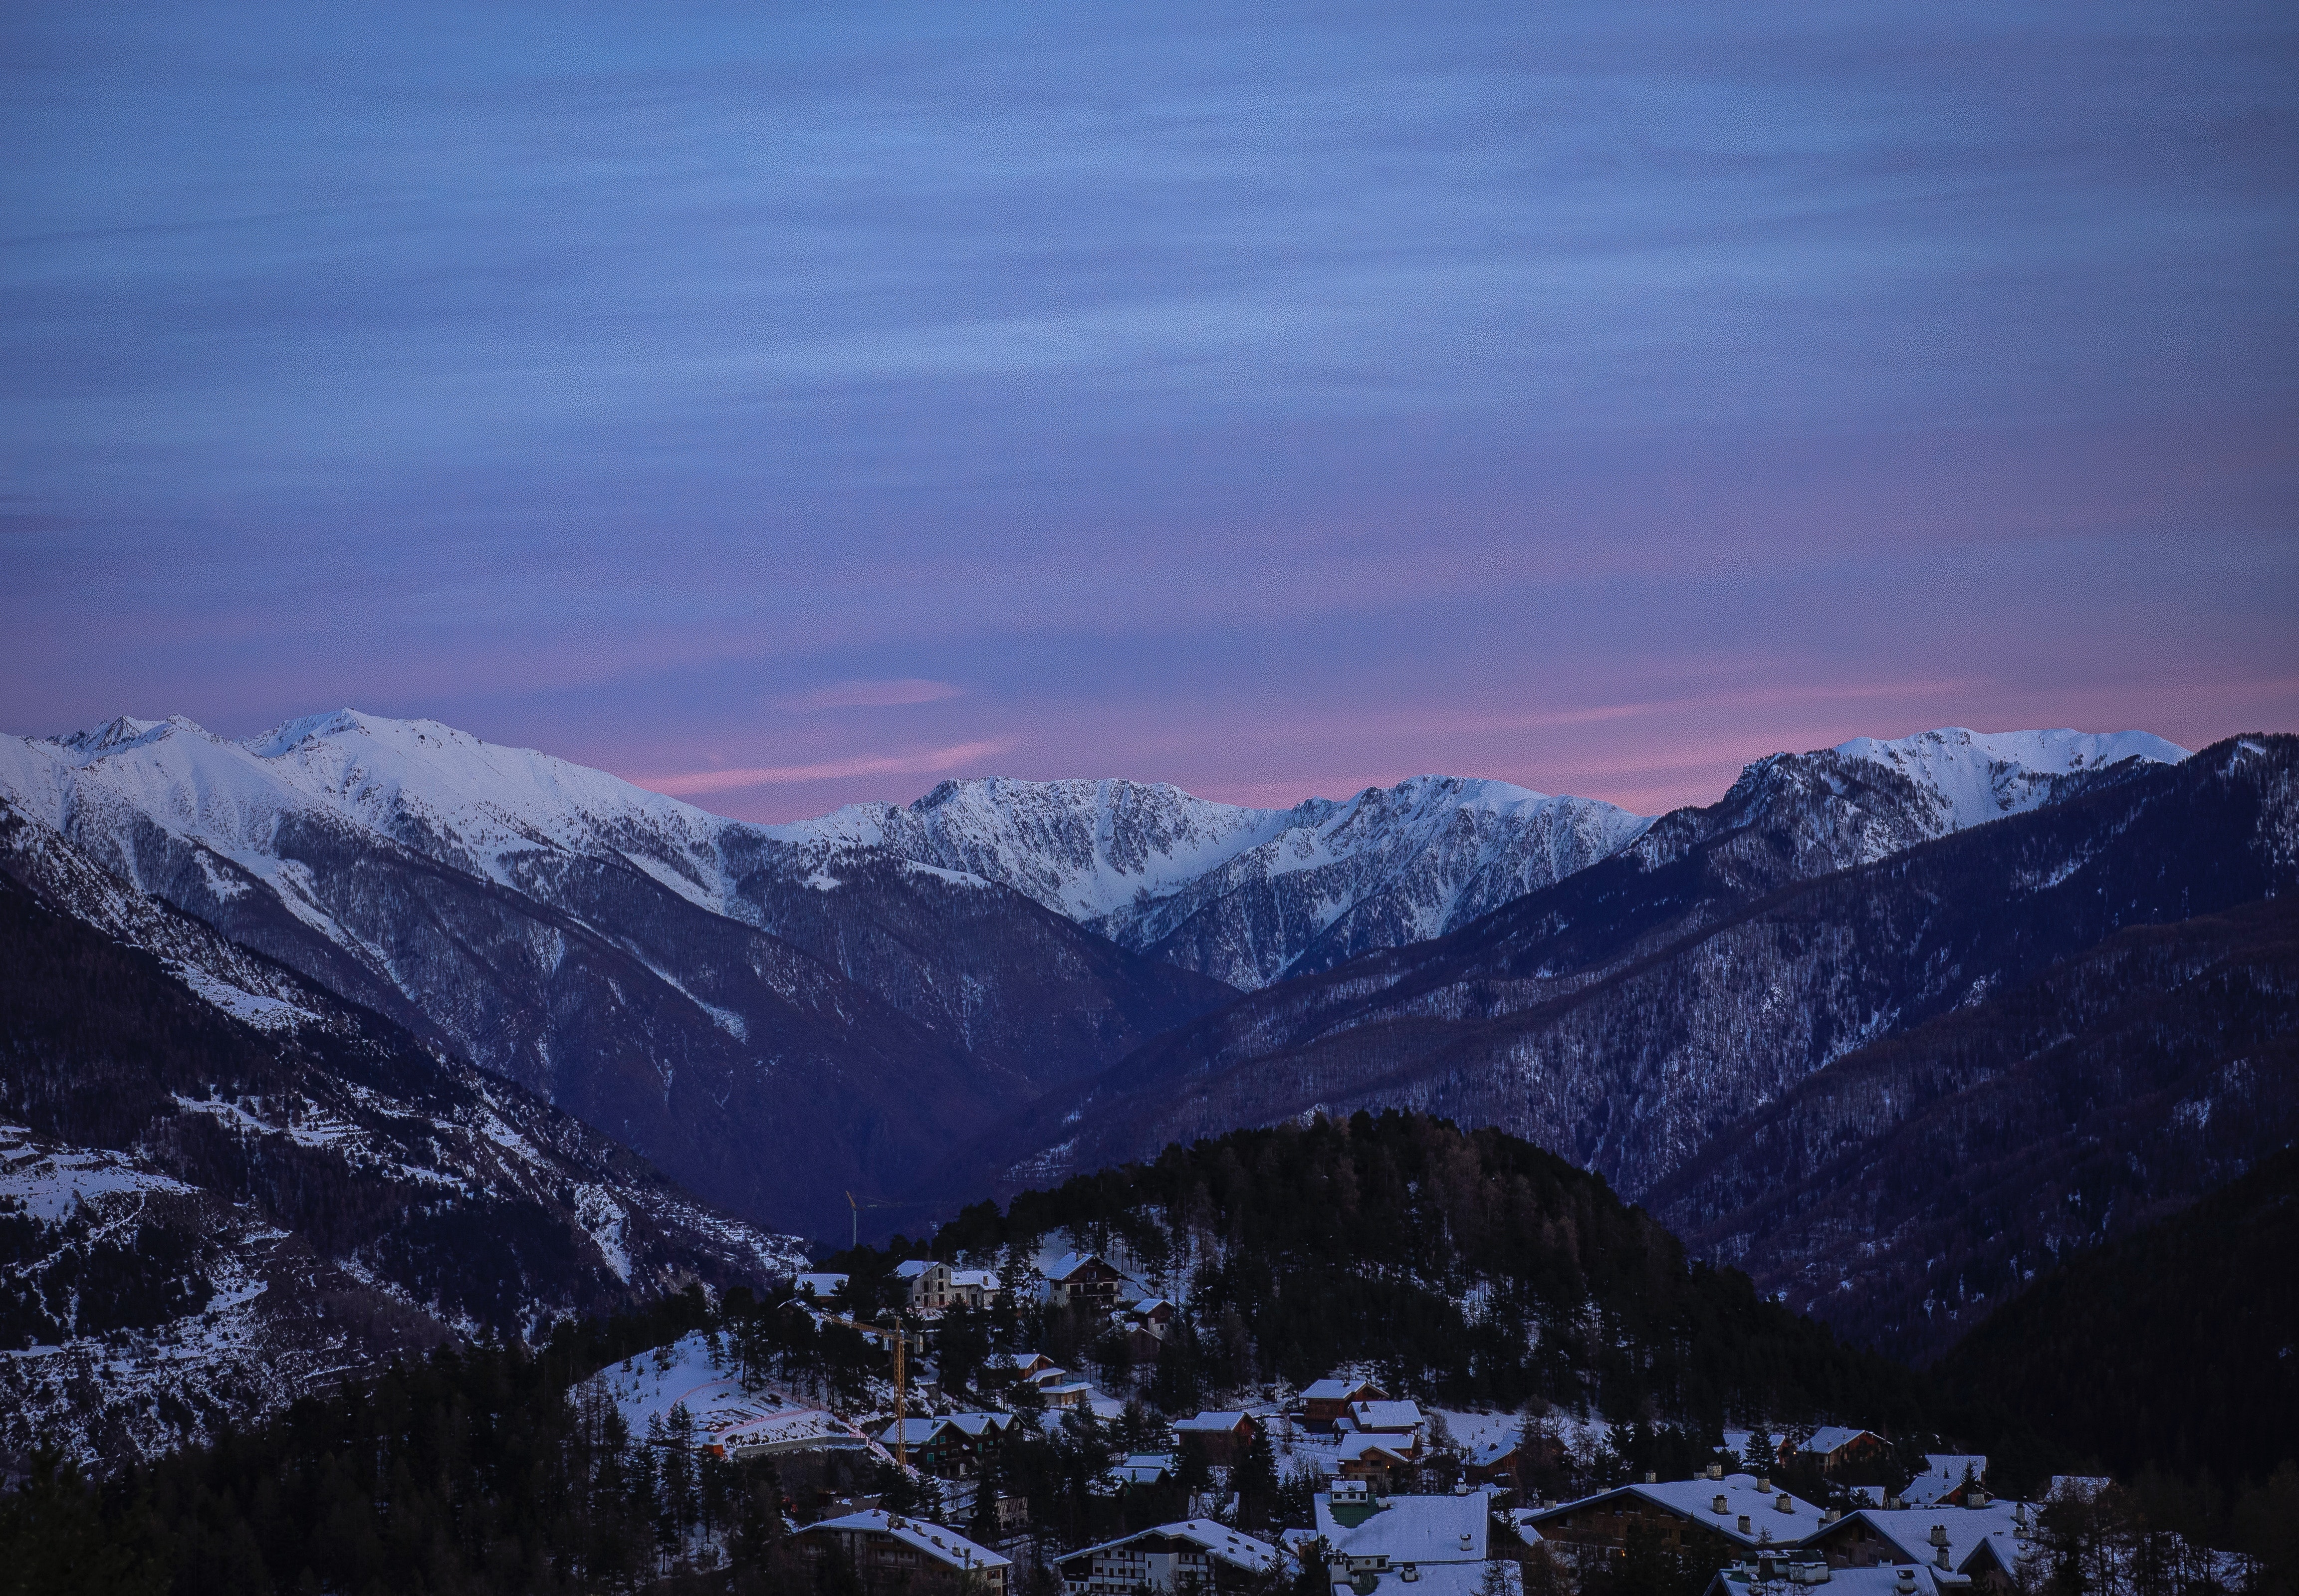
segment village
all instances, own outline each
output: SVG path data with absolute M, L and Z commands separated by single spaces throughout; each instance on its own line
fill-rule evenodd
M 1702 1596 L 1773 1596 L 1791 1586 L 1831 1584 L 1852 1596 L 1939 1596 L 2029 1588 L 2047 1502 L 2087 1500 L 2107 1481 L 2055 1478 L 2044 1501 L 2007 1500 L 1989 1492 L 1987 1457 L 1933 1452 L 1888 1489 L 1896 1450 L 1881 1434 L 1848 1426 L 1728 1431 L 1713 1461 L 1684 1477 L 1642 1476 L 1544 1497 L 1542 1481 L 1593 1477 L 1589 1459 L 1612 1458 L 1613 1426 L 1596 1418 L 1431 1409 L 1356 1370 L 1177 1417 L 1153 1414 L 1128 1383 L 1091 1376 L 1033 1351 L 983 1352 L 962 1381 L 944 1381 L 944 1336 L 997 1304 L 1012 1275 L 916 1259 L 895 1267 L 892 1309 L 860 1318 L 850 1276 L 800 1274 L 784 1310 L 814 1334 L 867 1348 L 885 1370 L 860 1383 L 775 1376 L 728 1337 L 699 1334 L 606 1371 L 577 1392 L 658 1447 L 689 1449 L 729 1464 L 774 1461 L 793 1549 L 826 1589 L 1125 1596 L 1148 1592 L 1286 1591 L 1319 1596 L 1552 1596 L 1639 1559 L 1708 1571 Z M 1126 1342 L 1136 1367 L 1153 1363 L 1180 1310 L 1099 1252 L 1063 1251 L 1030 1273 L 1035 1305 Z M 1031 1498 L 1016 1465 L 1032 1438 L 1051 1435 L 1087 1462 L 1058 1502 Z

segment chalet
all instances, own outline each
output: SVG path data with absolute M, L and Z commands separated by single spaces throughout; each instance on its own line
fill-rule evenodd
M 1114 1311 L 1128 1284 L 1126 1276 L 1097 1254 L 1069 1252 L 1045 1270 L 1050 1301 L 1056 1307 L 1076 1306 L 1102 1315 Z
M 1773 1492 L 1769 1478 L 1739 1474 L 1661 1484 L 1651 1478 L 1536 1511 L 1526 1520 L 1545 1540 L 1587 1546 L 1624 1549 L 1631 1531 L 1641 1528 L 1659 1532 L 1672 1550 L 1702 1551 L 1800 1546 L 1834 1518 L 1788 1492 Z
M 1495 1484 L 1512 1491 L 1521 1488 L 1525 1450 L 1520 1437 L 1511 1434 L 1473 1447 L 1465 1458 L 1465 1475 L 1470 1483 L 1477 1484 Z
M 1006 1596 L 1011 1567 L 1010 1560 L 942 1526 L 874 1509 L 820 1522 L 796 1532 L 792 1540 L 802 1556 L 818 1568 L 834 1555 L 849 1560 L 866 1592 L 978 1591 L 985 1596 Z
M 1971 1588 L 1969 1580 L 1930 1567 L 1879 1566 L 1867 1568 L 1835 1568 L 1824 1561 L 1789 1552 L 1777 1558 L 1754 1559 L 1720 1569 L 1707 1587 L 1703 1596 L 1754 1596 L 1760 1589 L 1777 1592 L 1789 1586 L 1827 1584 L 1830 1596 L 1966 1596 Z
M 1473 1596 L 1482 1588 L 1487 1571 L 1489 1515 L 1486 1494 L 1382 1497 L 1359 1482 L 1344 1482 L 1315 1498 L 1315 1535 L 1323 1541 L 1335 1596 Z
M 1349 1405 L 1345 1428 L 1350 1433 L 1397 1435 L 1416 1434 L 1425 1420 L 1416 1403 L 1407 1401 L 1358 1401 Z
M 993 1462 L 1002 1451 L 1008 1434 L 1017 1421 L 1014 1415 L 1003 1412 L 984 1411 L 951 1414 L 944 1421 L 965 1436 L 978 1462 Z
M 942 1417 L 902 1419 L 899 1425 L 891 1423 L 876 1436 L 879 1443 L 892 1452 L 900 1442 L 911 1466 L 939 1477 L 955 1479 L 968 1477 L 977 1467 L 975 1448 L 967 1435 Z
M 1305 1427 L 1316 1431 L 1331 1431 L 1356 1401 L 1387 1401 L 1387 1393 L 1370 1379 L 1331 1377 L 1315 1382 L 1303 1392 Z
M 1067 1380 L 1051 1380 L 1034 1383 L 1049 1409 L 1066 1409 L 1085 1405 L 1090 1402 L 1093 1388 L 1090 1382 Z
M 1151 1485 L 1163 1484 L 1171 1478 L 1177 1466 L 1177 1459 L 1172 1453 L 1134 1453 L 1126 1456 L 1110 1470 L 1112 1479 L 1118 1484 Z
M 1987 1499 L 1985 1488 L 1988 1458 L 1975 1454 L 1927 1454 L 1925 1472 L 1918 1475 L 1899 1493 L 1904 1506 L 1915 1509 L 1942 1504 L 1983 1506 Z
M 1261 1431 L 1259 1422 L 1249 1414 L 1240 1411 L 1208 1411 L 1177 1423 L 1173 1426 L 1178 1439 L 1195 1437 L 1203 1447 L 1208 1462 L 1224 1467 L 1234 1466 Z
M 1418 1436 L 1409 1440 L 1391 1434 L 1345 1435 L 1336 1451 L 1336 1469 L 1339 1479 L 1364 1483 L 1378 1492 L 1386 1490 L 1419 1460 Z
M 1142 1590 L 1163 1592 L 1216 1592 L 1255 1584 L 1277 1571 L 1281 1559 L 1276 1548 L 1212 1520 L 1199 1518 L 1163 1525 L 1063 1556 L 1056 1564 L 1066 1596 L 1127 1596 Z
M 1818 1428 L 1798 1446 L 1784 1441 L 1780 1449 L 1780 1465 L 1784 1468 L 1798 1459 L 1816 1461 L 1824 1475 L 1831 1475 L 1859 1465 L 1885 1462 L 1889 1455 L 1889 1445 L 1883 1438 L 1868 1430 L 1833 1426 Z
M 1001 1294 L 1002 1287 L 995 1271 L 988 1269 L 952 1269 L 950 1273 L 948 1293 L 950 1305 L 962 1304 L 977 1309 L 989 1306 Z
M 990 1355 L 984 1362 L 980 1377 L 985 1382 L 1004 1384 L 1041 1376 L 1049 1372 L 1060 1373 L 1051 1360 L 1040 1353 L 997 1352 Z
M 2009 1590 L 2033 1518 L 2026 1504 L 2003 1502 L 1977 1507 L 1859 1510 L 1820 1531 L 1806 1542 L 1809 1550 L 1838 1568 L 1918 1565 L 1995 1590 Z
M 906 1288 L 908 1304 L 911 1309 L 939 1310 L 950 1305 L 951 1270 L 948 1264 L 930 1259 L 911 1259 L 897 1264 L 894 1272 L 895 1278 Z

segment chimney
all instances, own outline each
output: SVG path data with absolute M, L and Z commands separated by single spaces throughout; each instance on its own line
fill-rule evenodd
M 1758 1478 L 1756 1488 L 1760 1492 L 1770 1493 L 1772 1489 L 1770 1478 L 1767 1475 Z
M 1647 1484 L 1656 1484 L 1656 1472 L 1648 1470 L 1645 1473 L 1644 1483 Z
M 1780 1492 L 1776 1502 L 1776 1510 L 1784 1514 L 1790 1514 L 1794 1512 L 1793 1500 L 1789 1493 Z
M 1721 1481 L 1723 1477 L 1724 1472 L 1722 1463 L 1712 1463 L 1709 1467 L 1707 1472 L 1707 1478 Z
M 1749 1515 L 1739 1515 L 1738 1518 L 1738 1532 L 1744 1534 L 1751 1534 L 1751 1524 Z
M 1728 1511 L 1727 1497 L 1723 1494 L 1720 1493 L 1714 1496 L 1713 1505 L 1713 1511 L 1720 1515 L 1724 1514 Z
M 1930 1542 L 1933 1546 L 1944 1549 L 1949 1544 L 1949 1537 L 1945 1524 L 1937 1524 L 1930 1527 Z
M 1915 1571 L 1913 1566 L 1901 1566 L 1897 1571 L 1897 1592 L 1903 1596 L 1907 1592 L 1912 1592 L 1915 1588 Z
M 1822 1513 L 1822 1524 L 1833 1524 L 1840 1518 L 1841 1515 L 1839 1510 L 1831 1507 Z
M 1937 1566 L 1943 1570 L 1951 1569 L 1950 1552 L 1948 1546 L 1941 1545 L 1937 1553 Z

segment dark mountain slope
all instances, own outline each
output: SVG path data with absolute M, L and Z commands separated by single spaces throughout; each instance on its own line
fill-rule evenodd
M 2283 897 L 2207 918 L 2124 930 L 2018 988 L 1839 1059 L 1719 1135 L 1646 1198 L 1696 1253 L 1746 1268 L 1762 1288 L 1900 1358 L 1933 1357 L 2053 1261 L 2129 1233 L 2221 1185 L 2299 1135 L 2299 899 Z
M 1154 1289 L 1184 1301 L 1187 1320 L 1160 1356 L 1161 1401 L 1188 1406 L 1203 1383 L 1215 1392 L 1281 1377 L 1299 1385 L 1346 1365 L 1375 1365 L 1393 1389 L 1453 1404 L 1519 1405 L 1531 1397 L 1620 1418 L 1660 1414 L 1704 1436 L 1733 1416 L 1822 1417 L 1914 1426 L 1923 1418 L 1921 1384 L 1905 1366 L 1841 1345 L 1824 1326 L 1759 1297 L 1743 1275 L 1693 1262 L 1666 1229 L 1592 1175 L 1515 1137 L 1410 1114 L 1387 1113 L 1231 1133 L 1014 1198 L 1004 1212 L 977 1204 L 934 1235 L 935 1256 L 990 1261 L 1012 1246 L 1027 1255 L 1056 1230 L 1072 1243 L 1110 1250 Z
M 1522 1133 L 1639 1193 L 1664 1177 L 1723 1127 L 1847 1052 L 2027 978 L 2129 925 L 2166 922 L 2232 908 L 2299 885 L 2299 738 L 2231 739 L 2177 766 L 2115 769 L 2056 805 L 1814 877 L 1802 873 L 1889 841 L 1889 786 L 1860 788 L 1814 757 L 1755 767 L 1723 805 L 1667 818 L 1633 848 L 1441 940 L 1376 956 L 1244 998 L 1151 1044 L 1089 1086 L 1051 1096 L 948 1168 L 941 1180 L 1022 1179 L 1135 1157 L 1168 1141 L 1324 1109 L 1401 1104 Z
M 2257 1479 L 2299 1453 L 2299 1149 L 2274 1154 L 2246 1176 L 2170 1218 L 2050 1271 L 1975 1329 L 1939 1367 L 1940 1379 L 1977 1401 L 1999 1402 L 2044 1434 L 2123 1471 L 2150 1465 L 2232 1484 Z
M 261 963 L 181 916 L 167 941 L 205 963 L 168 961 L 65 916 L 4 874 L 0 880 L 0 1334 L 17 1353 L 0 1362 L 0 1451 L 18 1459 L 42 1439 L 109 1459 L 248 1416 L 336 1375 L 470 1331 L 516 1336 L 552 1314 L 606 1310 L 693 1282 L 752 1283 L 793 1264 L 793 1245 L 707 1209 L 625 1150 L 517 1086 L 426 1052 L 402 1030 L 273 966 L 249 990 L 223 988 L 206 969 Z

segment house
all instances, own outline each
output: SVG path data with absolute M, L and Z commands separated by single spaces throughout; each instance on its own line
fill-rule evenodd
M 1128 1455 L 1110 1471 L 1113 1480 L 1119 1484 L 1154 1485 L 1165 1484 L 1170 1479 L 1177 1466 L 1177 1459 L 1171 1453 L 1138 1453 Z
M 944 1417 L 920 1417 L 888 1424 L 876 1439 L 891 1452 L 900 1445 L 911 1466 L 940 1477 L 953 1479 L 967 1477 L 976 1471 L 975 1451 L 968 1436 Z
M 1342 1481 L 1314 1499 L 1315 1537 L 1323 1541 L 1335 1596 L 1476 1596 L 1487 1575 L 1489 1500 L 1483 1492 L 1436 1496 L 1379 1496 L 1362 1482 Z
M 1345 1435 L 1336 1451 L 1336 1470 L 1339 1479 L 1365 1483 L 1377 1492 L 1388 1489 L 1401 1475 L 1411 1469 L 1419 1459 L 1418 1438 L 1415 1436 L 1409 1445 L 1399 1436 L 1381 1434 Z
M 1063 1556 L 1055 1563 L 1066 1596 L 1129 1596 L 1140 1590 L 1176 1593 L 1230 1590 L 1274 1573 L 1282 1561 L 1277 1548 L 1208 1519 L 1198 1518 L 1164 1525 Z
M 1006 1596 L 1011 1567 L 1010 1560 L 942 1526 L 873 1509 L 808 1525 L 793 1535 L 794 1546 L 816 1567 L 835 1554 L 842 1556 L 851 1564 L 866 1592 L 976 1590 L 985 1596 Z
M 825 1299 L 844 1292 L 851 1276 L 843 1273 L 818 1272 L 803 1272 L 793 1276 L 793 1288 L 800 1295 Z
M 1831 1425 L 1816 1429 L 1798 1447 L 1784 1441 L 1780 1449 L 1780 1465 L 1784 1468 L 1799 1459 L 1816 1460 L 1823 1474 L 1832 1475 L 1845 1468 L 1866 1463 L 1881 1463 L 1888 1458 L 1889 1443 L 1872 1431 Z
M 1174 1424 L 1174 1429 L 1178 1440 L 1194 1436 L 1202 1445 L 1208 1461 L 1223 1467 L 1235 1465 L 1260 1432 L 1260 1425 L 1251 1415 L 1240 1411 L 1208 1411 Z
M 1961 1506 L 1971 1502 L 1976 1489 L 1979 1503 L 1985 1503 L 1988 1456 L 1976 1454 L 1926 1454 L 1926 1468 L 1899 1493 L 1902 1505 L 1910 1508 L 1930 1507 L 1945 1503 Z
M 1416 1434 L 1425 1420 L 1416 1403 L 1407 1401 L 1364 1400 L 1350 1403 L 1347 1416 L 1347 1429 L 1353 1433 L 1405 1435 Z
M 1055 1307 L 1077 1306 L 1102 1315 L 1114 1311 L 1128 1284 L 1126 1276 L 1097 1254 L 1069 1252 L 1045 1270 L 1050 1301 Z
M 1832 1520 L 1819 1509 L 1787 1492 L 1772 1492 L 1769 1479 L 1739 1474 L 1678 1482 L 1631 1484 L 1532 1513 L 1527 1520 L 1545 1540 L 1579 1545 L 1624 1548 L 1631 1532 L 1641 1528 L 1660 1533 L 1672 1549 L 1709 1550 L 1800 1546 Z
M 1032 1378 L 1050 1373 L 1058 1375 L 1062 1372 L 1041 1353 L 994 1352 L 984 1360 L 980 1377 L 984 1382 L 1006 1383 Z
M 1304 1426 L 1315 1431 L 1331 1431 L 1338 1419 L 1347 1416 L 1351 1404 L 1362 1401 L 1387 1401 L 1387 1393 L 1370 1379 L 1331 1377 L 1315 1381 L 1303 1392 Z
M 1896 1509 L 1861 1509 L 1822 1529 L 1806 1542 L 1806 1549 L 1838 1568 L 1919 1565 L 1993 1589 L 2008 1590 L 2014 1584 L 2014 1573 L 2033 1517 L 2024 1503 L 1999 1502 L 1979 1507 L 1940 1507 Z
M 948 1264 L 931 1259 L 911 1259 L 897 1264 L 893 1276 L 906 1289 L 908 1304 L 911 1309 L 940 1310 L 949 1306 L 950 1299 L 951 1270 Z
M 1052 1380 L 1035 1383 L 1049 1409 L 1066 1409 L 1089 1404 L 1093 1388 L 1089 1381 Z
M 1472 1484 L 1497 1484 L 1509 1490 L 1520 1489 L 1525 1452 L 1520 1437 L 1511 1434 L 1474 1446 L 1465 1457 L 1465 1475 Z
M 996 1272 L 990 1269 L 952 1269 L 950 1273 L 948 1293 L 950 1305 L 962 1304 L 978 1309 L 986 1307 L 1000 1295 L 1002 1287 Z
M 994 1462 L 1002 1451 L 1008 1435 L 1017 1420 L 1014 1415 L 1003 1412 L 984 1411 L 947 1415 L 946 1422 L 966 1437 L 978 1465 Z
M 1929 1567 L 1881 1566 L 1867 1568 L 1833 1568 L 1827 1562 L 1790 1554 L 1779 1558 L 1754 1559 L 1720 1569 L 1707 1587 L 1703 1596 L 1751 1596 L 1760 1586 L 1777 1592 L 1783 1586 L 1827 1584 L 1830 1596 L 1963 1596 L 1971 1590 L 1971 1581 Z

